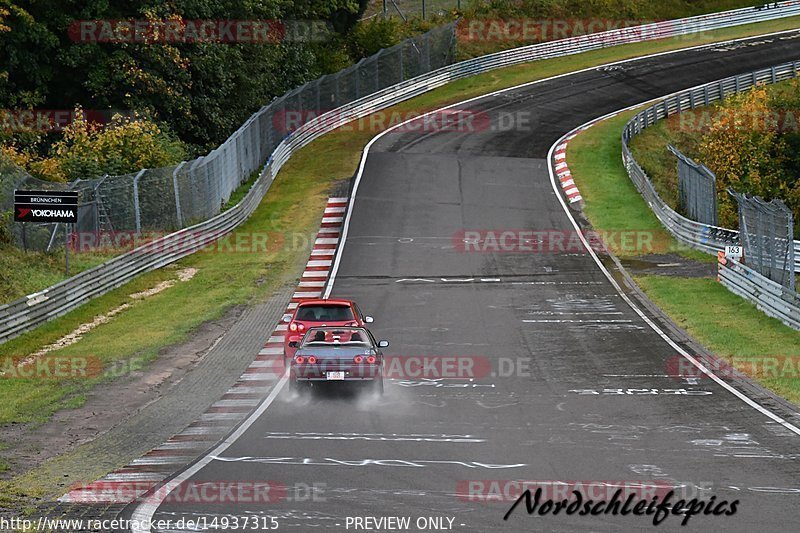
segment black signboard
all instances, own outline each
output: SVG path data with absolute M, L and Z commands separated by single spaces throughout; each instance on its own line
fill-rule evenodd
M 78 191 L 14 191 L 14 220 L 20 222 L 67 223 L 77 223 Z

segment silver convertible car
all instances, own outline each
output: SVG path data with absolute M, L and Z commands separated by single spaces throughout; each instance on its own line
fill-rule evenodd
M 383 394 L 384 356 L 380 349 L 390 346 L 387 340 L 376 342 L 370 331 L 362 327 L 313 327 L 308 330 L 302 339 L 290 363 L 289 383 L 292 390 L 298 390 L 303 386 L 311 386 L 319 382 L 353 382 L 368 383 L 378 393 Z

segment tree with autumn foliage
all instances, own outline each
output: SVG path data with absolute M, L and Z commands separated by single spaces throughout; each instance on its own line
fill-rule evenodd
M 90 110 L 140 112 L 159 124 L 167 124 L 192 150 L 191 156 L 201 155 L 219 145 L 253 113 L 276 96 L 330 71 L 336 71 L 350 63 L 342 36 L 348 33 L 366 6 L 366 0 L 140 0 L 83 0 L 79 2 L 60 0 L 0 0 L 0 109 L 72 109 L 76 104 Z M 186 43 L 156 42 L 80 42 L 69 30 L 76 22 L 88 20 L 174 20 L 321 20 L 333 27 L 331 42 L 229 43 L 204 42 Z M 43 138 L 26 134 L 14 138 L 16 144 L 37 150 L 43 156 L 58 134 Z
M 2 153 L 14 163 L 25 169 L 33 176 L 43 180 L 69 182 L 79 178 L 96 177 L 106 174 L 119 175 L 136 172 L 143 168 L 157 168 L 169 165 L 186 158 L 187 153 L 185 145 L 171 132 L 163 129 L 151 120 L 137 114 L 130 116 L 115 115 L 108 125 L 100 125 L 90 121 L 79 106 L 75 111 L 73 121 L 64 129 L 62 137 L 51 146 L 49 152 L 44 158 L 29 150 L 24 150 L 14 147 L 3 147 Z
M 794 158 L 788 142 L 778 123 L 780 118 L 770 94 L 764 86 L 757 86 L 747 92 L 729 97 L 720 105 L 702 137 L 698 148 L 700 160 L 716 174 L 720 224 L 725 227 L 738 227 L 738 208 L 735 201 L 726 192 L 728 188 L 767 199 L 779 198 L 787 202 L 797 218 L 800 213 L 800 185 L 789 171 L 790 164 Z

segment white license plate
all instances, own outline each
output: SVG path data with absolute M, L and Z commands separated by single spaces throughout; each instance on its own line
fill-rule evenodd
M 344 380 L 345 378 L 345 372 L 343 371 L 329 371 L 326 375 L 326 379 L 329 380 Z

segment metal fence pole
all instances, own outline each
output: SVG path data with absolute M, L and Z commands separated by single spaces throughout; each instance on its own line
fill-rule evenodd
M 792 292 L 796 292 L 796 278 L 794 270 L 794 253 L 793 216 L 790 216 L 787 221 L 787 241 L 786 245 L 788 258 L 787 257 L 786 265 L 789 277 L 789 287 Z
M 135 225 L 137 234 L 141 232 L 141 219 L 140 204 L 138 183 L 140 178 L 144 174 L 147 169 L 141 169 L 134 178 L 133 183 L 134 205 Z
M 383 53 L 383 49 L 378 52 L 378 53 L 374 55 L 371 59 L 375 64 L 375 92 L 379 91 L 381 87 L 380 82 L 380 57 Z
M 399 48 L 399 58 L 400 76 L 400 80 L 401 82 L 405 80 L 404 71 L 404 47 L 401 45 Z
M 183 229 L 184 225 L 180 200 L 180 193 L 179 191 L 177 175 L 179 171 L 186 163 L 186 161 L 182 161 L 173 171 L 172 176 L 174 192 L 175 196 L 176 216 L 177 223 L 179 229 Z

